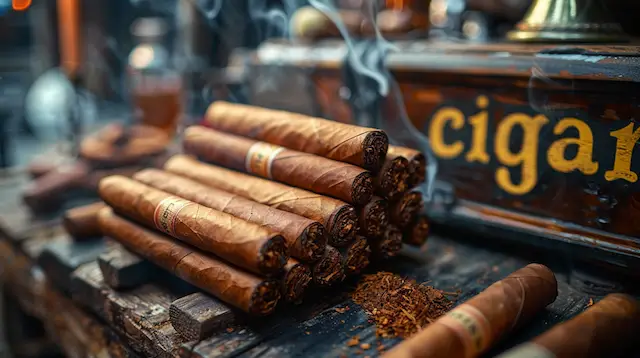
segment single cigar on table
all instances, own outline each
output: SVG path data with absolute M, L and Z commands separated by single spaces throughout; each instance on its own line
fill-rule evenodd
M 322 223 L 328 232 L 329 242 L 335 246 L 344 246 L 354 240 L 358 227 L 358 220 L 355 210 L 351 205 L 339 200 L 282 184 L 229 170 L 216 166 L 202 163 L 195 159 L 184 155 L 176 155 L 166 162 L 164 169 L 168 171 L 245 198 L 281 210 L 296 214 L 318 222 Z
M 414 246 L 421 246 L 427 241 L 430 230 L 430 226 L 427 217 L 419 215 L 404 229 L 403 237 L 403 241 L 408 244 Z
M 99 196 L 118 212 L 150 227 L 155 228 L 202 250 L 213 253 L 223 259 L 253 272 L 266 275 L 279 274 L 288 260 L 287 246 L 281 235 L 258 225 L 153 188 L 128 178 L 120 176 L 112 176 L 101 180 L 99 187 Z
M 369 242 L 371 249 L 373 258 L 385 260 L 396 256 L 402 248 L 402 232 L 396 227 L 390 224 L 386 229 L 383 236 L 379 238 L 369 238 Z
M 66 231 L 75 239 L 79 239 L 94 238 L 100 236 L 101 234 L 98 222 L 98 213 L 107 206 L 102 202 L 99 202 L 78 207 L 68 210 L 64 213 L 63 220 L 63 225 Z
M 543 265 L 531 264 L 495 283 L 479 294 L 462 304 L 389 351 L 384 357 L 389 358 L 405 358 L 414 357 L 429 358 L 433 357 L 460 358 L 476 357 L 483 353 L 502 337 L 521 324 L 526 322 L 557 298 L 557 281 L 552 271 Z
M 91 170 L 90 166 L 85 161 L 75 161 L 75 162 L 64 164 L 32 181 L 25 189 L 22 194 L 24 203 L 30 208 L 35 211 L 40 211 L 45 210 L 57 204 L 57 198 L 65 192 L 76 188 L 80 186 L 82 181 L 88 176 Z
M 617 357 L 633 346 L 637 346 L 638 342 L 636 338 L 638 330 L 640 330 L 640 304 L 634 297 L 622 294 L 610 294 L 584 312 L 569 321 L 559 324 L 529 342 L 516 347 L 498 356 L 498 358 L 565 358 L 582 357 L 586 358 L 607 357 Z
M 294 303 L 301 303 L 304 294 L 312 279 L 311 272 L 307 266 L 294 259 L 290 259 L 284 268 L 284 273 L 281 282 L 281 295 L 286 301 Z
M 290 255 L 304 262 L 315 262 L 323 256 L 327 241 L 326 230 L 319 222 L 246 199 L 240 196 L 226 192 L 174 174 L 155 169 L 146 169 L 135 174 L 133 178 L 139 182 L 210 208 L 221 211 L 265 227 L 275 232 L 280 232 L 286 241 Z
M 375 180 L 376 192 L 380 196 L 391 199 L 395 198 L 406 191 L 409 187 L 408 183 L 411 168 L 408 160 L 401 156 L 392 155 L 388 153 L 384 163 L 377 175 Z
M 421 211 L 423 207 L 423 201 L 422 194 L 417 191 L 411 191 L 406 193 L 390 204 L 390 216 L 391 222 L 401 228 L 406 227 Z
M 425 155 L 419 151 L 409 148 L 389 145 L 388 155 L 405 158 L 408 160 L 410 167 L 410 176 L 407 182 L 410 189 L 424 182 L 426 178 L 426 171 L 427 163 Z
M 375 172 L 381 167 L 388 149 L 388 137 L 384 132 L 378 129 L 355 126 L 289 112 L 268 109 L 219 101 L 215 101 L 207 110 L 205 124 L 214 129 L 282 146 L 295 150 L 318 155 L 331 159 L 356 165 Z
M 388 212 L 388 202 L 384 199 L 377 197 L 373 197 L 371 201 L 363 207 L 358 210 L 360 229 L 360 234 L 367 237 L 379 237 L 383 235 L 385 230 L 389 223 Z
M 358 274 L 368 266 L 370 262 L 369 260 L 371 253 L 371 249 L 368 240 L 361 236 L 357 236 L 354 242 L 344 248 L 340 249 L 343 259 L 343 268 L 345 275 L 349 276 Z
M 336 198 L 355 205 L 363 205 L 371 199 L 373 192 L 373 178 L 371 173 L 359 167 L 350 164 L 329 159 L 312 154 L 295 151 L 267 143 L 236 136 L 199 126 L 193 126 L 186 129 L 184 134 L 183 145 L 186 152 L 193 155 L 206 162 L 211 162 L 232 169 L 245 172 L 284 183 L 289 185 Z
M 317 285 L 325 287 L 334 285 L 334 284 L 343 280 L 344 279 L 343 258 L 338 249 L 328 245 L 324 255 L 322 259 L 314 264 L 311 268 L 313 280 Z
M 118 241 L 129 249 L 184 280 L 219 298 L 225 302 L 251 314 L 258 315 L 266 315 L 272 313 L 280 297 L 280 284 L 276 281 L 258 277 L 234 267 L 222 261 L 172 239 L 162 234 L 148 230 L 115 214 L 109 207 L 101 211 L 99 215 L 100 226 L 105 235 Z

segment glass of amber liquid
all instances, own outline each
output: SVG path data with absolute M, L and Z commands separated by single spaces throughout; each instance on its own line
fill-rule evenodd
M 184 102 L 182 78 L 179 72 L 172 67 L 169 53 L 162 43 L 167 30 L 165 22 L 161 19 L 155 18 L 142 18 L 135 21 L 132 27 L 132 33 L 138 44 L 131 52 L 128 59 L 128 65 L 129 85 L 134 116 L 138 123 L 156 127 L 166 132 L 168 136 L 173 137 L 178 131 L 184 111 Z

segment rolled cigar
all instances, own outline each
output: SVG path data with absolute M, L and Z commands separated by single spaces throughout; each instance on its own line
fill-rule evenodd
M 355 240 L 345 248 L 340 249 L 343 259 L 343 268 L 345 275 L 351 276 L 352 275 L 358 274 L 369 265 L 370 261 L 369 260 L 371 253 L 371 249 L 367 240 L 367 239 L 361 236 L 357 236 Z
M 331 159 L 356 165 L 375 172 L 381 167 L 388 149 L 388 137 L 384 132 L 377 129 L 355 126 L 294 113 L 218 101 L 210 105 L 207 111 L 205 122 L 209 127 L 222 131 L 248 137 L 300 151 L 326 157 Z
M 408 182 L 411 172 L 409 161 L 405 157 L 387 154 L 384 164 L 378 173 L 375 180 L 376 192 L 380 196 L 391 199 L 395 198 L 406 191 L 409 187 Z
M 398 228 L 390 224 L 386 229 L 384 235 L 380 238 L 370 238 L 369 241 L 373 258 L 380 260 L 385 260 L 396 256 L 402 248 L 402 233 Z
M 234 267 L 206 254 L 172 239 L 162 234 L 148 230 L 125 219 L 113 213 L 109 207 L 101 211 L 99 215 L 99 221 L 102 232 L 106 235 L 118 241 L 129 249 L 184 280 L 198 287 L 231 305 L 251 314 L 258 315 L 267 315 L 273 311 L 280 297 L 280 287 L 278 282 L 273 280 L 260 278 Z
M 427 241 L 430 229 L 429 220 L 424 216 L 417 216 L 405 229 L 403 235 L 403 241 L 408 244 L 414 246 L 422 246 Z
M 281 295 L 286 301 L 294 303 L 301 303 L 304 293 L 312 280 L 310 268 L 294 259 L 290 259 L 284 268 L 284 274 L 281 280 Z
M 45 211 L 58 206 L 60 196 L 70 190 L 77 188 L 85 178 L 89 175 L 91 168 L 85 161 L 77 161 L 60 166 L 36 179 L 25 188 L 22 194 L 24 203 L 32 210 L 36 212 Z
M 403 357 L 419 357 L 423 358 L 434 357 L 463 358 L 479 356 L 504 335 L 528 320 L 557 298 L 557 282 L 553 273 L 547 267 L 537 264 L 531 264 L 495 283 L 482 292 L 429 325 L 388 352 L 383 356 L 388 358 Z
M 404 147 L 390 145 L 389 148 L 388 153 L 395 156 L 400 156 L 406 158 L 409 162 L 411 170 L 410 171 L 411 174 L 408 180 L 408 184 L 410 188 L 414 187 L 424 182 L 426 177 L 426 171 L 427 163 L 426 158 L 423 153 L 413 149 Z
M 211 162 L 232 169 L 245 172 L 318 193 L 334 197 L 355 205 L 363 205 L 371 199 L 373 192 L 373 178 L 371 173 L 359 167 L 349 164 L 332 160 L 312 154 L 300 152 L 269 144 L 220 132 L 200 126 L 195 126 L 185 129 L 183 144 L 187 153 L 192 154 L 207 162 Z
M 565 358 L 582 357 L 586 358 L 607 357 L 617 357 L 633 346 L 639 345 L 636 338 L 640 325 L 640 306 L 637 300 L 630 296 L 622 294 L 610 294 L 600 301 L 569 321 L 557 325 L 528 343 L 523 344 L 498 356 L 500 358 L 531 358 L 535 357 L 548 358 Z
M 101 234 L 98 221 L 98 213 L 107 206 L 102 202 L 97 202 L 95 203 L 78 207 L 68 210 L 64 213 L 63 220 L 63 225 L 68 234 L 72 236 L 75 240 L 99 237 Z
M 330 243 L 335 246 L 344 246 L 353 240 L 357 231 L 357 216 L 354 208 L 345 202 L 297 188 L 236 172 L 212 165 L 207 165 L 187 156 L 181 155 L 175 155 L 165 165 L 165 170 L 243 197 L 268 206 L 302 216 L 315 221 L 322 223 L 328 232 Z
M 246 199 L 237 195 L 213 188 L 192 180 L 170 173 L 155 169 L 146 169 L 135 174 L 133 179 L 152 187 L 197 203 L 204 206 L 229 214 L 265 227 L 275 232 L 280 232 L 286 241 L 290 255 L 304 262 L 315 262 L 323 256 L 327 241 L 327 237 L 324 227 L 319 222 Z
M 233 216 L 167 193 L 122 176 L 112 176 L 101 180 L 99 187 L 99 196 L 118 212 L 133 219 L 208 252 L 214 253 L 221 258 L 253 272 L 266 275 L 280 273 L 289 258 L 283 236 L 268 229 Z
M 388 214 L 388 204 L 386 200 L 379 197 L 374 197 L 370 202 L 358 211 L 360 227 L 360 232 L 363 236 L 370 237 L 379 237 L 383 235 L 385 230 L 389 223 Z
M 317 285 L 326 287 L 331 286 L 338 282 L 342 281 L 344 278 L 343 259 L 338 249 L 328 245 L 326 249 L 325 254 L 322 259 L 314 264 L 311 269 L 313 280 Z
M 402 228 L 406 227 L 421 211 L 423 207 L 423 201 L 422 194 L 417 191 L 412 191 L 404 194 L 390 205 L 390 220 L 399 227 Z

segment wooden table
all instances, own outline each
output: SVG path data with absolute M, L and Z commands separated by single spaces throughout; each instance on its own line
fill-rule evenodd
M 398 339 L 377 339 L 374 327 L 364 312 L 348 298 L 354 282 L 346 282 L 340 289 L 309 292 L 304 303 L 298 306 L 281 305 L 274 316 L 245 324 L 237 324 L 201 340 L 189 341 L 176 332 L 169 320 L 169 307 L 172 301 L 195 291 L 191 286 L 166 274 L 157 279 L 129 290 L 115 291 L 106 285 L 96 259 L 99 254 L 111 246 L 103 240 L 81 243 L 72 241 L 63 231 L 55 218 L 45 221 L 33 219 L 17 199 L 14 186 L 0 186 L 0 263 L 2 270 L 0 277 L 11 297 L 15 298 L 24 311 L 40 319 L 48 333 L 69 357 L 286 357 L 293 356 L 316 357 L 349 357 L 378 356 L 376 348 L 381 344 L 388 348 L 398 343 Z M 406 249 L 401 257 L 374 268 L 394 272 L 432 285 L 446 291 L 461 291 L 457 302 L 462 302 L 518 268 L 535 261 L 549 265 L 556 272 L 559 282 L 559 295 L 556 301 L 530 324 L 512 335 L 493 350 L 488 356 L 533 337 L 557 323 L 572 317 L 609 292 L 625 290 L 625 284 L 604 276 L 593 276 L 567 260 L 544 252 L 516 247 L 496 246 L 478 234 L 439 232 L 431 237 L 423 249 Z M 348 347 L 347 342 L 357 335 L 361 343 L 370 343 L 372 348 L 364 352 L 357 347 Z M 631 351 L 627 357 L 640 355 Z

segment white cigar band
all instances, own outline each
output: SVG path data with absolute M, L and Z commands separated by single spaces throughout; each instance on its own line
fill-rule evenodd
M 178 216 L 181 210 L 194 203 L 177 197 L 169 197 L 162 200 L 155 208 L 153 217 L 155 226 L 160 230 L 171 235 L 175 235 L 175 229 Z
M 525 343 L 509 350 L 495 357 L 496 358 L 556 358 L 556 356 L 544 347 L 534 343 Z
M 448 313 L 437 321 L 437 322 L 446 326 L 452 330 L 460 339 L 464 345 L 465 357 L 476 357 L 485 351 L 489 346 L 492 340 L 492 336 L 490 325 L 484 314 L 474 307 L 464 303 Z
M 257 142 L 250 147 L 245 159 L 245 168 L 247 172 L 271 179 L 272 179 L 271 167 L 274 160 L 280 152 L 282 152 L 285 148 L 262 142 Z

